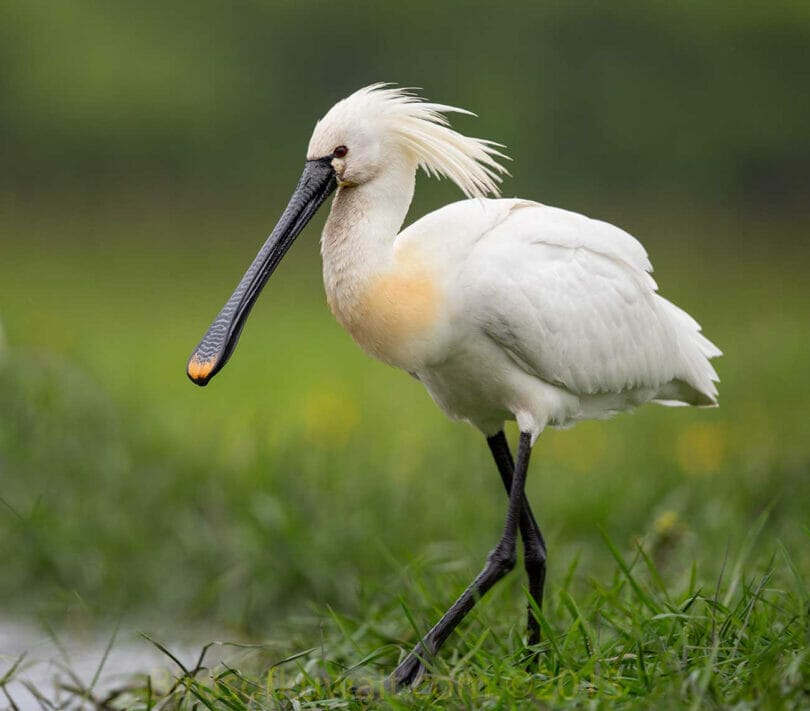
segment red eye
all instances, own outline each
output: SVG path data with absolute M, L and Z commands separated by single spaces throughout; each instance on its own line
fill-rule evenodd
M 337 158 L 343 158 L 347 155 L 348 151 L 347 147 L 343 145 L 334 148 L 333 156 Z

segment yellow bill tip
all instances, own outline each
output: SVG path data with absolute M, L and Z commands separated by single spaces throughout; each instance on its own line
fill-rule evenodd
M 214 368 L 216 361 L 215 359 L 202 360 L 195 354 L 190 359 L 187 366 L 187 373 L 189 378 L 195 383 L 199 385 L 205 385 L 210 377 Z

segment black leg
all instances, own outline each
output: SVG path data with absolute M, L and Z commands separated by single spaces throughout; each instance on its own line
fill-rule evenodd
M 524 565 L 527 575 L 529 592 L 538 607 L 542 607 L 543 590 L 546 573 L 546 548 L 544 539 L 524 493 L 519 526 L 523 542 L 524 558 Z M 510 493 L 514 469 L 514 464 L 508 442 L 502 430 L 501 431 L 487 440 L 507 493 Z M 540 628 L 531 605 L 529 603 L 527 621 L 527 645 L 534 645 L 540 642 Z
M 509 503 L 503 532 L 499 542 L 489 555 L 485 567 L 437 623 L 398 666 L 389 679 L 389 688 L 396 688 L 415 683 L 424 671 L 424 661 L 432 657 L 459 623 L 468 613 L 479 599 L 499 580 L 514 568 L 516 557 L 516 539 L 524 501 L 523 494 L 531 450 L 531 436 L 521 432 L 517 459 L 509 497 Z

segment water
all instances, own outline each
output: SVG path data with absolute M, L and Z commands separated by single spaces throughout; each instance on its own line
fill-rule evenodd
M 64 686 L 88 688 L 92 685 L 92 697 L 104 700 L 112 691 L 128 686 L 135 680 L 150 675 L 154 685 L 168 686 L 180 669 L 134 628 L 123 628 L 103 634 L 96 631 L 70 634 L 50 633 L 43 626 L 28 622 L 0 618 L 0 680 L 22 654 L 26 655 L 10 682 L 5 685 L 6 696 L 0 690 L 0 710 L 13 709 L 15 704 L 20 711 L 30 711 L 53 707 L 75 709 L 84 706 L 81 698 L 66 690 Z M 176 642 L 176 635 L 169 639 L 151 635 L 166 645 L 187 669 L 194 668 L 204 642 L 192 639 L 187 633 L 183 633 L 182 642 Z M 222 661 L 222 649 L 214 646 L 206 656 L 206 665 Z

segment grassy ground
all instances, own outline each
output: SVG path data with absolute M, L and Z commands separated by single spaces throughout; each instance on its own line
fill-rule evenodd
M 232 363 L 206 390 L 195 388 L 183 376 L 185 359 L 254 253 L 268 223 L 266 214 L 211 214 L 184 205 L 145 213 L 125 205 L 42 212 L 20 203 L 0 212 L 2 240 L 0 321 L 8 344 L 0 357 L 0 597 L 4 608 L 59 623 L 88 625 L 126 616 L 163 641 L 173 625 L 205 625 L 246 642 L 276 640 L 245 655 L 236 668 L 186 675 L 170 701 L 227 707 L 326 704 L 510 708 L 536 698 L 555 705 L 808 707 L 809 444 L 803 412 L 810 396 L 806 226 L 743 219 L 603 213 L 636 233 L 649 246 L 663 293 L 698 316 L 709 335 L 728 354 L 720 361 L 721 409 L 709 411 L 647 407 L 632 415 L 542 436 L 529 475 L 529 493 L 551 551 L 539 670 L 526 673 L 521 639 L 525 602 L 522 574 L 515 573 L 480 604 L 436 661 L 432 677 L 411 695 L 374 701 L 368 694 L 476 572 L 498 535 L 506 502 L 483 439 L 467 426 L 446 422 L 415 381 L 366 359 L 331 320 L 322 298 L 314 229 L 303 236 L 256 308 Z M 147 707 L 167 690 L 156 682 L 128 699 Z M 256 242 L 230 239 L 230 235 L 255 235 Z

